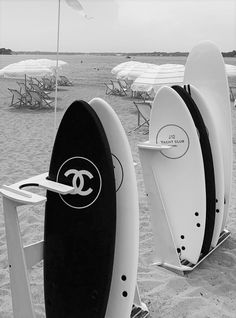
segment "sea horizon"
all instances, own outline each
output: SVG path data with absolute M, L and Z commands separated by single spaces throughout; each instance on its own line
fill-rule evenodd
M 183 56 L 187 57 L 189 53 L 190 52 L 182 51 L 170 51 L 172 52 L 164 51 L 159 51 L 147 52 L 143 51 L 135 52 L 109 52 L 111 51 L 105 52 L 69 52 L 64 52 L 60 51 L 58 54 L 61 55 L 85 55 L 116 56 L 126 56 L 124 57 L 140 56 L 173 57 Z M 23 55 L 21 54 L 30 55 L 53 55 L 57 54 L 57 53 L 56 51 L 46 51 L 34 50 L 26 51 L 22 50 L 14 51 L 10 49 L 0 48 L 0 55 Z M 236 56 L 236 50 L 231 50 L 233 51 L 221 52 L 224 57 L 231 57 L 235 58 Z M 4 52 L 8 52 L 9 53 L 4 53 Z

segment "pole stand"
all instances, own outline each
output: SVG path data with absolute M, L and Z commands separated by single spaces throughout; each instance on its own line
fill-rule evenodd
M 8 255 L 12 301 L 13 312 L 14 318 L 34 318 L 35 316 L 33 308 L 29 282 L 28 275 L 28 270 L 43 259 L 43 241 L 24 247 L 22 241 L 17 210 L 19 206 L 31 204 L 35 205 L 46 201 L 46 197 L 23 190 L 22 189 L 29 186 L 38 186 L 48 190 L 64 194 L 72 193 L 75 188 L 47 180 L 48 172 L 40 175 L 30 178 L 8 186 L 4 185 L 0 188 L 0 192 L 3 197 L 3 209 L 5 222 L 6 236 Z

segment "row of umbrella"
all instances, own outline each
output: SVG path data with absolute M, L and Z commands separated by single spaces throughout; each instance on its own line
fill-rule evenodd
M 144 63 L 136 61 L 129 61 L 127 62 L 121 63 L 114 67 L 111 72 L 116 78 L 122 80 L 126 80 L 132 83 L 131 88 L 133 91 L 146 92 L 150 94 L 152 92 L 156 93 L 160 86 L 167 85 L 179 85 L 183 82 L 185 66 L 181 64 L 166 64 L 158 65 L 150 63 Z M 236 77 L 236 65 L 225 64 L 226 68 L 226 72 L 228 77 Z
M 153 91 L 155 94 L 159 87 L 165 85 L 172 85 L 181 84 L 183 81 L 185 67 L 181 64 L 166 64 L 158 65 L 150 63 L 144 63 L 136 61 L 127 61 L 129 62 L 120 63 L 110 71 L 118 79 L 126 80 L 132 82 L 131 89 L 134 91 L 141 91 L 150 93 Z M 57 61 L 48 59 L 35 59 L 31 60 L 26 60 L 11 64 L 5 67 L 0 70 L 0 77 L 13 78 L 23 78 L 26 76 L 37 77 L 54 74 L 57 66 Z M 225 64 L 226 68 L 226 72 L 229 78 L 233 78 L 236 77 L 236 65 Z M 60 69 L 68 63 L 60 60 L 58 62 L 58 68 Z

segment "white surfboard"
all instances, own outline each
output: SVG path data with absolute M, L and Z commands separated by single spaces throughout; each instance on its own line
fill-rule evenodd
M 231 188 L 232 174 L 232 134 L 231 111 L 228 82 L 223 58 L 218 48 L 212 43 L 208 41 L 204 41 L 192 49 L 188 57 L 185 68 L 184 79 L 184 84 L 191 84 L 197 88 L 208 105 L 209 111 L 217 129 L 217 137 L 220 141 L 221 151 L 223 156 L 224 172 L 224 198 L 225 200 L 223 220 L 221 230 L 224 229 L 229 209 Z
M 198 135 L 192 118 L 183 100 L 172 88 L 166 87 L 162 87 L 158 92 L 154 100 L 151 115 L 149 134 L 149 144 L 153 143 L 174 146 L 170 149 L 164 150 L 155 153 L 156 159 L 156 165 L 152 168 L 159 185 L 160 194 L 169 222 L 172 234 L 181 260 L 187 260 L 195 265 L 198 261 L 200 256 L 204 236 L 206 219 L 206 200 L 205 177 L 202 153 Z M 155 214 L 153 208 L 151 214 Z
M 208 131 L 210 144 L 211 144 L 211 148 L 213 157 L 214 171 L 215 175 L 216 193 L 216 205 L 215 224 L 214 229 L 211 246 L 214 247 L 217 245 L 221 231 L 222 224 L 224 213 L 224 172 L 223 159 L 219 140 L 217 138 L 217 127 L 216 127 L 210 112 L 206 101 L 201 94 L 197 88 L 191 85 L 190 86 L 190 93 L 192 98 L 195 102 L 203 118 Z
M 99 98 L 94 98 L 89 103 L 96 112 L 102 123 L 106 133 L 113 157 L 113 161 L 116 181 L 117 201 L 117 227 L 115 249 L 114 263 L 112 280 L 109 299 L 105 318 L 120 318 L 121 312 L 123 317 L 130 317 L 133 303 L 137 276 L 139 237 L 139 213 L 138 196 L 136 179 L 132 156 L 128 140 L 119 118 L 109 104 Z

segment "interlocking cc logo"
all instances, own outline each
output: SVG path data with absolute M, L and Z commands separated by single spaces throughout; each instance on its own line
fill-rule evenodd
M 82 157 L 72 157 L 64 162 L 61 166 L 58 172 L 57 177 L 57 181 L 64 184 L 70 185 L 74 187 L 74 191 L 70 194 L 64 195 L 60 195 L 63 202 L 67 205 L 72 208 L 79 209 L 83 209 L 88 207 L 96 201 L 100 194 L 102 185 L 102 181 L 100 173 L 98 169 L 94 163 L 90 160 L 86 158 Z
M 79 171 L 74 169 L 70 169 L 64 174 L 67 178 L 70 174 L 73 174 L 74 176 L 72 180 L 72 185 L 75 189 L 73 193 L 70 194 L 74 195 L 77 194 L 82 196 L 86 196 L 90 194 L 93 190 L 90 188 L 86 190 L 83 190 L 84 186 L 84 179 L 83 175 L 88 176 L 91 180 L 93 177 L 93 176 L 89 171 L 85 170 L 81 170 Z M 77 188 L 77 180 L 79 177 L 79 185 Z

